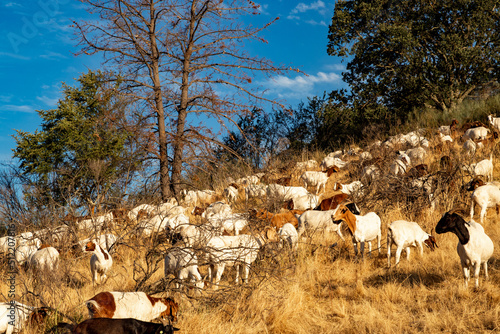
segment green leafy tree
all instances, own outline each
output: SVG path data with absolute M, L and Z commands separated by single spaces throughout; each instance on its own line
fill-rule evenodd
M 357 121 L 367 124 L 374 120 L 389 124 L 405 119 L 414 108 L 430 107 L 443 112 L 451 112 L 476 89 L 496 83 L 499 75 L 500 45 L 500 0 L 466 1 L 449 0 L 437 1 L 419 0 L 403 1 L 381 0 L 341 0 L 336 3 L 329 31 L 328 54 L 349 60 L 343 78 L 350 88 L 350 93 L 336 91 L 331 96 L 336 99 L 349 101 L 349 109 L 357 115 Z
M 131 149 L 130 130 L 123 127 L 126 110 L 128 103 L 116 94 L 119 82 L 110 83 L 107 76 L 100 72 L 95 73 L 90 71 L 78 79 L 79 87 L 62 86 L 64 98 L 59 100 L 57 109 L 38 111 L 42 121 L 41 130 L 30 133 L 18 130 L 15 136 L 16 146 L 13 156 L 19 159 L 23 174 L 29 176 L 36 191 L 32 191 L 26 196 L 32 196 L 42 204 L 54 201 L 63 205 L 74 204 L 78 205 L 87 204 L 93 206 L 101 204 L 109 190 L 115 187 L 123 187 L 130 179 L 126 177 L 137 168 L 138 155 Z M 87 202 L 81 203 L 80 198 Z

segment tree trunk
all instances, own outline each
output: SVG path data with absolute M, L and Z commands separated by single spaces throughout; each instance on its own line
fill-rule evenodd
M 163 104 L 162 88 L 159 71 L 159 55 L 156 42 L 156 36 L 154 33 L 155 28 L 153 24 L 150 28 L 150 38 L 152 53 L 152 70 L 155 107 L 157 115 L 158 133 L 159 154 L 160 176 L 160 187 L 162 199 L 164 202 L 169 198 L 171 193 L 169 188 L 170 184 L 167 144 L 167 138 L 165 126 L 165 114 Z

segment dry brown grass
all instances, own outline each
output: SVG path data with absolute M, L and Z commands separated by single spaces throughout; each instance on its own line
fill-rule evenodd
M 163 281 L 163 262 L 159 262 L 159 268 L 143 286 L 160 296 L 174 296 L 181 305 L 178 326 L 182 333 L 340 333 L 487 333 L 500 331 L 500 237 L 499 218 L 493 210 L 489 210 L 484 227 L 497 248 L 489 262 L 490 280 L 485 282 L 482 270 L 479 289 L 465 289 L 456 248 L 457 237 L 449 233 L 436 236 L 439 247 L 434 253 L 425 248 L 423 258 L 413 248 L 409 262 L 404 254 L 398 267 L 387 268 L 385 239 L 388 223 L 398 219 L 416 220 L 426 231 L 431 232 L 444 211 L 450 209 L 462 195 L 456 192 L 447 194 L 441 200 L 437 210 L 433 212 L 421 203 L 379 201 L 371 203 L 371 197 L 361 198 L 362 211 L 376 210 L 382 218 L 382 248 L 380 256 L 376 250 L 362 261 L 354 257 L 351 241 L 342 242 L 336 234 L 301 242 L 298 254 L 290 254 L 283 250 L 274 249 L 266 250 L 266 257 L 259 258 L 253 265 L 249 284 L 245 286 L 234 286 L 234 269 L 227 269 L 223 277 L 223 288 L 216 292 L 210 288 L 196 296 L 177 293 Z M 35 281 L 31 274 L 21 270 L 17 277 L 17 295 L 29 304 L 38 305 L 45 304 L 78 321 L 85 319 L 87 315 L 83 302 L 99 292 L 109 290 L 133 290 L 138 285 L 134 279 L 134 269 L 145 268 L 143 241 L 129 240 L 126 244 L 133 247 L 120 246 L 114 255 L 115 261 L 107 283 L 93 288 L 90 278 L 89 254 L 78 258 L 68 257 L 63 260 L 61 272 Z M 349 172 L 344 171 L 331 180 L 344 182 L 349 179 Z M 0 284 L 0 293 L 6 298 L 5 273 Z M 248 209 L 242 202 L 236 204 L 235 211 L 243 212 Z M 435 154 L 428 163 L 435 168 L 439 155 Z M 54 325 L 57 321 L 54 316 L 47 321 L 47 327 Z M 500 166 L 496 162 L 495 179 L 499 178 Z M 268 205 L 263 200 L 251 203 L 259 206 Z M 336 248 L 327 247 L 337 241 Z M 201 267 L 202 274 L 206 274 L 206 267 Z

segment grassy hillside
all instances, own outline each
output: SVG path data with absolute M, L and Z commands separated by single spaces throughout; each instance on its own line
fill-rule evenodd
M 380 159 L 378 163 L 382 170 L 382 177 L 368 185 L 364 194 L 355 198 L 363 213 L 374 211 L 382 218 L 382 246 L 380 252 L 374 251 L 362 260 L 354 256 L 353 247 L 349 237 L 344 242 L 335 234 L 301 239 L 297 255 L 274 244 L 265 247 L 251 269 L 249 284 L 236 286 L 234 282 L 234 269 L 226 268 L 220 290 L 209 287 L 200 292 L 190 290 L 182 293 L 173 289 L 173 285 L 163 278 L 163 254 L 170 244 L 154 241 L 128 233 L 133 227 L 120 222 L 112 230 L 123 237 L 113 256 L 114 264 L 106 284 L 92 287 L 89 264 L 90 254 L 63 254 L 60 271 L 52 274 L 38 275 L 21 269 L 16 278 L 16 292 L 18 299 L 32 305 L 48 305 L 62 313 L 51 315 L 46 324 L 47 329 L 68 316 L 78 322 L 88 317 L 83 302 L 101 291 L 138 289 L 161 296 L 174 296 L 180 304 L 179 333 L 386 333 L 434 333 L 438 331 L 458 333 L 483 333 L 500 331 L 500 237 L 499 218 L 493 208 L 488 210 L 484 228 L 496 247 L 489 264 L 490 281 L 485 281 L 482 269 L 479 289 L 475 289 L 473 282 L 465 290 L 456 246 L 459 239 L 451 233 L 435 236 L 439 247 L 434 253 L 425 248 L 423 258 L 414 247 L 408 262 L 404 252 L 399 266 L 387 267 L 386 233 L 388 224 L 397 219 L 416 221 L 430 234 L 444 212 L 457 207 L 465 208 L 464 219 L 468 219 L 470 204 L 470 193 L 461 188 L 472 178 L 460 166 L 487 158 L 494 152 L 494 180 L 500 179 L 500 162 L 496 145 L 476 152 L 474 156 L 465 156 L 457 136 L 454 144 L 441 146 L 434 127 L 425 130 L 424 136 L 430 140 L 429 154 L 425 161 L 433 175 L 442 169 L 438 163 L 442 155 L 449 155 L 454 165 L 447 172 L 449 177 L 438 188 L 436 209 L 432 210 L 426 196 L 411 189 L 407 182 L 388 173 L 388 167 L 398 150 L 408 146 L 362 148 Z M 335 182 L 349 182 L 360 178 L 362 165 L 358 155 L 347 155 L 343 158 L 352 163 L 329 179 L 325 196 L 334 193 L 332 187 Z M 244 212 L 253 207 L 276 208 L 267 199 L 253 201 L 247 206 L 240 192 L 240 200 L 233 206 L 234 212 Z M 7 271 L 5 263 L 0 288 L 1 300 L 8 300 Z M 317 152 L 306 158 L 314 157 L 319 163 L 326 153 Z M 258 221 L 253 221 L 250 230 L 255 232 L 261 228 Z M 295 172 L 292 182 L 295 187 L 301 185 Z M 275 176 L 286 176 L 287 172 L 269 171 Z M 200 217 L 190 216 L 192 222 L 201 223 Z M 201 266 L 202 275 L 206 275 L 207 267 Z

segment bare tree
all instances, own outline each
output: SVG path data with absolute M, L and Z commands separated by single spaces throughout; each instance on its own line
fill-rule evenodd
M 207 145 L 219 144 L 216 131 L 212 132 L 211 127 L 217 123 L 221 130 L 235 124 L 236 116 L 249 112 L 257 105 L 265 102 L 277 104 L 277 102 L 265 98 L 264 91 L 254 84 L 252 78 L 258 75 L 269 75 L 281 74 L 293 69 L 282 65 L 276 66 L 267 59 L 250 56 L 245 51 L 243 43 L 254 41 L 265 42 L 259 35 L 273 20 L 259 28 L 243 22 L 246 15 L 259 15 L 259 6 L 251 1 L 241 0 L 82 0 L 88 7 L 90 13 L 98 15 L 99 20 L 75 22 L 83 53 L 90 54 L 104 52 L 106 63 L 117 66 L 123 78 L 128 82 L 129 93 L 148 101 L 157 125 L 157 144 L 162 196 L 165 200 L 173 190 L 175 196 L 179 195 L 183 169 L 190 159 L 186 152 L 200 152 Z M 203 115 L 202 121 L 195 122 L 198 115 Z

